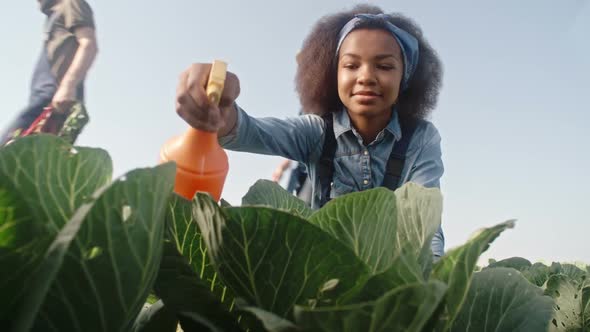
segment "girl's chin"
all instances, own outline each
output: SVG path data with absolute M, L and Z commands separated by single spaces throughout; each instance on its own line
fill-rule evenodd
M 358 105 L 352 105 L 352 107 L 347 107 L 349 114 L 353 114 L 363 116 L 374 116 L 383 114 L 387 113 L 391 111 L 391 108 L 389 108 L 383 109 L 382 107 L 378 107 L 375 105 L 360 105 L 356 104 Z

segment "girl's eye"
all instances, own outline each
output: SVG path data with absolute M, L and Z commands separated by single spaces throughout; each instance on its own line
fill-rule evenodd
M 353 63 L 347 63 L 343 65 L 343 68 L 350 69 L 354 69 L 358 68 L 358 65 L 357 65 Z
M 393 70 L 396 68 L 392 65 L 388 64 L 380 64 L 376 67 L 379 69 L 384 70 Z

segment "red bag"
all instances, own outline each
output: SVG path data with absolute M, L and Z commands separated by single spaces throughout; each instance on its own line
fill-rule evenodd
M 45 107 L 42 112 L 33 122 L 29 127 L 19 133 L 15 133 L 14 137 L 10 141 L 5 144 L 7 144 L 16 138 L 42 133 L 51 134 L 62 137 L 72 144 L 74 143 L 77 137 L 89 120 L 85 107 L 81 103 L 77 103 L 64 113 L 60 112 L 56 112 L 52 106 Z
M 53 107 L 49 106 L 43 109 L 43 111 L 35 120 L 31 125 L 31 126 L 21 133 L 20 137 L 27 136 L 36 133 L 47 133 L 57 135 L 59 132 L 67 116 L 58 113 L 54 111 Z

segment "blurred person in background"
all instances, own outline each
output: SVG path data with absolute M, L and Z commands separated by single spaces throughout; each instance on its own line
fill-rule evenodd
M 95 24 L 92 9 L 85 0 L 37 0 L 42 13 L 46 15 L 46 19 L 43 31 L 42 49 L 31 79 L 31 89 L 28 104 L 20 113 L 9 127 L 3 132 L 0 143 L 2 144 L 19 135 L 33 124 L 43 111 L 45 107 L 52 107 L 56 116 L 61 117 L 63 122 L 69 110 L 76 102 L 83 103 L 84 97 L 84 80 L 96 56 L 98 49 L 95 32 Z

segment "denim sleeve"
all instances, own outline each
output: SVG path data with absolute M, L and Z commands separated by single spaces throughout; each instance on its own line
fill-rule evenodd
M 430 123 L 426 124 L 422 137 L 422 142 L 420 151 L 409 173 L 407 181 L 415 182 L 426 187 L 435 187 L 440 188 L 440 179 L 444 171 L 444 167 L 442 162 L 441 143 L 441 138 L 436 128 Z M 431 247 L 435 260 L 444 255 L 444 233 L 440 225 L 432 240 Z
M 421 138 L 420 149 L 418 154 L 408 174 L 407 180 L 404 182 L 414 182 L 426 187 L 440 187 L 440 179 L 444 172 L 444 167 L 442 162 L 441 143 L 441 138 L 436 128 L 431 123 L 427 123 L 420 136 L 415 138 Z
M 434 259 L 436 261 L 441 257 L 444 255 L 444 244 L 445 240 L 444 235 L 442 228 L 442 225 L 439 225 L 439 227 L 436 233 L 435 233 L 431 243 L 431 249 L 433 253 Z
M 226 149 L 238 151 L 280 156 L 303 163 L 307 163 L 321 153 L 324 131 L 324 123 L 321 117 L 314 115 L 305 115 L 281 119 L 269 117 L 265 118 L 257 118 L 249 116 L 245 111 L 236 105 L 238 116 L 236 127 L 233 133 L 219 139 L 220 144 Z

